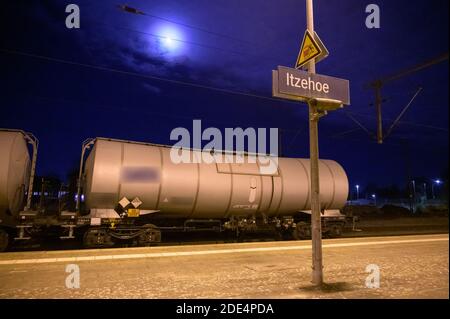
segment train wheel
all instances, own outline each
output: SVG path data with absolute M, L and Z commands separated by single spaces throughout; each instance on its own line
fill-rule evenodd
M 5 230 L 1 229 L 0 230 L 0 252 L 2 252 L 6 250 L 8 246 L 9 242 L 9 235 Z
M 107 232 L 106 230 L 102 229 L 93 229 L 91 228 L 86 231 L 83 238 L 83 246 L 86 248 L 96 248 L 109 247 L 113 246 L 114 243 L 112 242 L 111 237 Z
M 155 226 L 151 224 L 143 225 L 146 229 L 144 233 L 138 237 L 138 245 L 141 246 L 147 246 L 153 244 L 151 243 L 161 242 L 161 231 Z

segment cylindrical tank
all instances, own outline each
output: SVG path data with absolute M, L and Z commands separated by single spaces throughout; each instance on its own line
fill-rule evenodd
M 24 197 L 25 190 L 27 185 L 30 173 L 30 159 L 26 141 L 22 132 L 16 131 L 0 130 L 0 220 L 6 215 L 15 216 L 22 210 L 25 202 Z
M 87 209 L 114 209 L 124 196 L 131 201 L 137 197 L 142 203 L 139 209 L 144 210 L 157 210 L 166 217 L 195 218 L 228 218 L 233 215 L 260 214 L 270 217 L 288 215 L 300 211 L 310 209 L 310 159 L 278 158 L 278 169 L 270 173 L 261 173 L 260 163 L 251 163 L 247 160 L 243 163 L 206 163 L 199 160 L 195 163 L 174 163 L 171 158 L 171 147 L 148 144 L 97 138 L 94 146 L 85 163 L 84 184 L 85 202 Z M 338 209 L 344 206 L 348 193 L 348 181 L 345 171 L 337 162 L 330 160 L 320 160 L 320 194 L 322 209 Z M 199 159 L 202 152 L 188 150 L 190 155 Z

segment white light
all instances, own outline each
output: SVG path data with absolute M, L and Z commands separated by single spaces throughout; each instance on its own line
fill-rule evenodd
M 163 24 L 158 26 L 150 32 L 157 34 L 159 39 L 159 43 L 162 49 L 168 53 L 180 53 L 180 49 L 183 49 L 181 44 L 184 39 L 182 32 L 178 29 L 172 26 Z
M 435 181 L 436 184 L 440 184 L 442 182 L 438 179 L 436 180 Z
M 163 40 L 165 45 L 168 47 L 172 47 L 173 45 L 173 39 L 170 37 L 165 37 Z
M 370 195 L 373 197 L 371 198 L 376 198 L 376 195 L 374 194 Z
M 359 189 L 359 185 L 356 185 L 356 188 Z

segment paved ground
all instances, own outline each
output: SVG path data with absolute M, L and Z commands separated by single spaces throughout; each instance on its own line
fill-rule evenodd
M 0 298 L 449 298 L 449 235 L 426 235 L 355 238 L 324 240 L 324 272 L 327 285 L 321 290 L 310 288 L 311 261 L 310 241 L 300 241 L 226 244 L 92 250 L 0 253 Z M 78 264 L 80 271 L 80 288 L 66 289 L 67 264 Z M 380 288 L 367 288 L 365 284 L 368 274 L 365 268 L 370 264 L 376 264 L 380 270 Z

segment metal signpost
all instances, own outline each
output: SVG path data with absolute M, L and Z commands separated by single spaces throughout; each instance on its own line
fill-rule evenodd
M 320 191 L 319 182 L 318 124 L 320 118 L 329 112 L 350 104 L 349 81 L 328 76 L 315 74 L 315 63 L 327 57 L 328 51 L 314 31 L 313 12 L 312 0 L 306 0 L 307 28 L 296 63 L 296 69 L 279 66 L 277 70 L 272 71 L 273 86 L 271 94 L 275 97 L 308 103 L 309 109 L 310 160 L 311 182 L 311 214 L 312 236 L 312 283 L 318 286 L 323 283 L 322 248 Z M 308 72 L 297 69 L 304 66 L 307 68 Z

